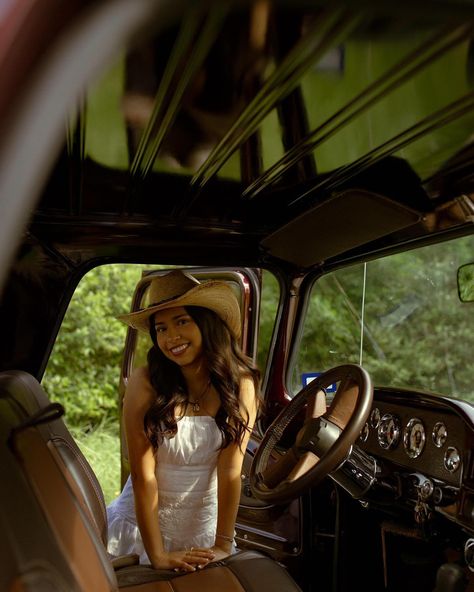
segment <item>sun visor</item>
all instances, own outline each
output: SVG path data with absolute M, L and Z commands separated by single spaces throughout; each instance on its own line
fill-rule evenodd
M 421 219 L 421 214 L 384 196 L 361 190 L 350 190 L 338 194 L 301 215 L 282 227 L 262 241 L 261 245 L 269 254 L 302 267 L 306 267 L 325 260 L 416 223 Z

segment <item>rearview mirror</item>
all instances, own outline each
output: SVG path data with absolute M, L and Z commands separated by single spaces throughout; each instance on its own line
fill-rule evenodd
M 474 262 L 463 265 L 458 268 L 457 277 L 458 291 L 459 297 L 462 302 L 474 302 Z

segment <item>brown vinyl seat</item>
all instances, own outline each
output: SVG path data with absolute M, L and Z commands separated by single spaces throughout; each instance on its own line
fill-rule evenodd
M 1 433 L 8 442 L 5 451 L 10 468 L 6 468 L 20 483 L 6 491 L 0 490 L 3 508 L 16 495 L 27 498 L 25 512 L 32 524 L 40 523 L 40 531 L 35 533 L 36 546 L 27 545 L 16 520 L 7 526 L 6 539 L 21 550 L 22 561 L 16 561 L 18 568 L 11 573 L 12 583 L 24 583 L 27 574 L 31 580 L 31 565 L 42 565 L 41 576 L 47 584 L 45 590 L 70 590 L 93 591 L 126 590 L 130 592 L 193 592 L 200 591 L 253 592 L 270 589 L 280 592 L 297 592 L 301 590 L 284 568 L 265 555 L 255 551 L 242 551 L 190 574 L 177 574 L 171 570 L 153 570 L 151 566 L 139 565 L 137 556 L 115 558 L 106 553 L 107 520 L 103 493 L 96 476 L 62 420 L 63 409 L 58 403 L 51 403 L 38 381 L 28 373 L 20 371 L 0 372 Z

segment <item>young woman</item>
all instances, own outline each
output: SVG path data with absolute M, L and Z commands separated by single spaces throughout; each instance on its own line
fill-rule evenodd
M 192 571 L 234 552 L 234 530 L 241 488 L 241 470 L 245 449 L 255 421 L 258 407 L 259 372 L 238 346 L 241 324 L 239 304 L 230 286 L 220 281 L 199 282 L 189 274 L 174 271 L 153 279 L 149 291 L 149 305 L 146 309 L 118 317 L 132 327 L 149 333 L 153 344 L 148 354 L 148 365 L 135 370 L 129 380 L 124 399 L 123 416 L 131 473 L 121 494 L 107 509 L 109 526 L 109 552 L 118 555 L 134 552 L 140 554 L 140 561 L 158 568 Z

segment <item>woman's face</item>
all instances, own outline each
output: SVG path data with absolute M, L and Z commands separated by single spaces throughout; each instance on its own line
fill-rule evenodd
M 186 366 L 192 364 L 201 358 L 203 350 L 202 335 L 198 326 L 190 315 L 189 315 L 184 307 L 176 307 L 155 313 L 154 322 L 158 346 L 166 357 L 180 366 Z

